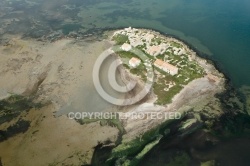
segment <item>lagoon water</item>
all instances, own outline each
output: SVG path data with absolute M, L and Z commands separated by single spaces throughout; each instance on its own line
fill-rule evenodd
M 245 84 L 250 85 L 250 68 L 249 64 L 250 60 L 250 1 L 246 0 L 189 0 L 159 0 L 155 1 L 145 0 L 125 0 L 121 1 L 94 2 L 86 7 L 85 10 L 81 10 L 78 15 L 83 18 L 83 22 L 91 22 L 98 27 L 125 27 L 129 26 L 150 28 L 158 30 L 162 32 L 174 35 L 186 41 L 201 51 L 211 56 L 211 58 L 217 62 L 223 70 L 232 80 L 235 85 L 240 86 Z M 85 20 L 88 13 L 89 15 L 89 19 Z
M 40 36 L 47 35 L 53 31 L 62 30 L 64 34 L 72 31 L 85 32 L 100 28 L 136 27 L 151 28 L 169 34 L 174 35 L 187 42 L 199 50 L 205 53 L 218 63 L 223 70 L 232 80 L 234 84 L 239 87 L 243 85 L 250 85 L 250 69 L 249 65 L 250 59 L 250 0 L 158 0 L 154 1 L 148 0 L 73 0 L 69 1 L 65 0 L 60 1 L 54 0 L 36 0 L 35 2 L 23 0 L 4 0 L 0 2 L 0 23 L 1 31 L 6 31 L 10 33 L 22 33 L 26 35 Z M 12 19 L 16 17 L 19 21 L 13 21 L 10 25 L 5 19 Z

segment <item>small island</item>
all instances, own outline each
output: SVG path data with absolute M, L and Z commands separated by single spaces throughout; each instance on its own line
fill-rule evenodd
M 207 75 L 211 80 L 218 81 L 218 77 L 217 79 L 216 76 L 208 75 L 209 71 L 203 68 L 207 63 L 205 59 L 198 58 L 195 52 L 189 48 L 186 44 L 174 38 L 164 36 L 159 33 L 155 32 L 151 30 L 142 29 L 138 29 L 129 27 L 115 32 L 111 40 L 115 41 L 115 45 L 121 45 L 122 50 L 118 54 L 123 62 L 125 67 L 133 74 L 137 75 L 139 77 L 143 80 L 145 80 L 147 76 L 146 66 L 151 64 L 154 68 L 155 79 L 155 83 L 153 86 L 153 91 L 157 98 L 156 104 L 165 105 L 171 102 L 173 97 L 181 91 L 184 87 L 186 85 L 193 81 L 193 80 L 201 78 Z M 139 49 L 146 55 L 146 59 L 142 60 L 136 55 L 131 52 L 133 48 Z M 127 63 L 125 58 L 131 59 Z
M 123 61 L 123 68 L 120 69 L 121 76 L 124 78 L 124 83 L 129 78 L 138 82 L 146 82 L 147 74 L 147 66 L 153 66 L 155 78 L 154 78 L 152 90 L 143 101 L 131 106 L 124 107 L 123 110 L 131 115 L 138 113 L 142 114 L 144 113 L 153 112 L 165 114 L 172 113 L 180 113 L 184 118 L 188 113 L 192 116 L 180 124 L 179 131 L 180 135 L 184 136 L 193 131 L 199 128 L 202 122 L 200 115 L 218 117 L 222 115 L 221 104 L 215 95 L 225 91 L 225 76 L 217 70 L 214 65 L 199 56 L 183 42 L 172 37 L 166 36 L 152 30 L 144 29 L 138 29 L 129 27 L 121 30 L 115 31 L 109 40 L 114 46 L 118 46 L 121 50 L 115 52 L 119 60 Z M 178 121 L 178 119 L 153 119 L 151 118 L 137 119 L 131 116 L 123 118 L 121 113 L 121 123 L 123 127 L 122 137 L 118 146 L 114 147 L 106 163 L 112 165 L 111 163 L 124 163 L 121 165 L 137 165 L 153 147 L 157 145 L 162 138 L 169 136 L 171 132 L 170 127 L 173 122 Z M 144 53 L 146 58 L 142 58 L 133 53 L 133 48 Z M 143 83 L 139 84 L 143 87 Z M 210 111 L 202 111 L 205 109 Z M 133 92 L 138 92 L 138 89 Z

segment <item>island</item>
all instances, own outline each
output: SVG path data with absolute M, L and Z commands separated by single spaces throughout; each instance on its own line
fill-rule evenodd
M 152 89 L 143 101 L 131 106 L 126 106 L 121 109 L 130 114 L 125 119 L 121 113 L 121 122 L 125 132 L 123 132 L 120 144 L 113 149 L 111 154 L 106 162 L 112 165 L 115 162 L 125 165 L 137 165 L 144 156 L 163 138 L 170 135 L 170 129 L 168 128 L 173 121 L 178 121 L 179 119 L 170 118 L 168 119 L 164 118 L 160 119 L 150 117 L 142 119 L 137 119 L 132 116 L 139 112 L 141 114 L 151 112 L 155 112 L 164 114 L 173 113 L 179 113 L 184 117 L 192 112 L 193 116 L 181 125 L 180 131 L 187 135 L 190 131 L 200 127 L 201 121 L 200 113 L 209 116 L 213 115 L 219 117 L 223 112 L 220 107 L 220 102 L 215 96 L 225 91 L 226 77 L 215 68 L 213 64 L 200 57 L 187 45 L 178 39 L 164 35 L 152 30 L 144 29 L 138 29 L 129 27 L 124 29 L 113 32 L 109 39 L 113 46 L 117 46 L 122 49 L 114 52 L 123 63 L 123 67 L 119 69 L 124 82 L 128 81 L 128 77 L 133 80 L 140 82 L 145 82 L 148 73 L 146 67 L 149 65 L 153 66 L 155 78 Z M 133 49 L 141 51 L 146 55 L 142 60 L 134 53 Z M 133 94 L 138 92 L 143 87 L 137 87 Z M 134 158 L 129 158 L 133 154 Z M 210 104 L 214 107 L 209 108 Z M 210 111 L 204 111 L 205 108 Z M 135 155 L 135 151 L 139 152 Z M 145 85 L 141 83 L 140 86 Z
M 117 31 L 114 34 L 112 38 L 116 45 L 121 45 L 122 51 L 117 54 L 122 58 L 129 58 L 129 66 L 124 66 L 128 67 L 132 67 L 129 72 L 136 75 L 145 80 L 147 76 L 146 66 L 151 64 L 154 68 L 155 76 L 155 83 L 153 89 L 154 93 L 157 97 L 156 103 L 162 105 L 170 103 L 172 100 L 172 98 L 182 90 L 184 86 L 196 79 L 201 78 L 207 75 L 216 82 L 220 81 L 215 75 L 212 77 L 211 71 L 205 70 L 206 60 L 198 59 L 194 52 L 190 49 L 183 43 L 173 38 L 168 38 L 153 31 L 133 28 L 130 27 L 123 30 Z M 135 55 L 130 51 L 132 48 L 136 48 L 144 52 L 147 57 L 142 61 L 150 63 L 144 65 L 138 57 L 139 56 Z M 122 62 L 126 65 L 126 60 Z

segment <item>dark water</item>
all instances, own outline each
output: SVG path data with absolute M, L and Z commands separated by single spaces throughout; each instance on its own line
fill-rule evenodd
M 169 164 L 169 166 L 199 166 L 203 163 L 209 161 L 214 164 L 203 165 L 208 166 L 249 166 L 250 138 L 236 138 L 222 141 L 217 144 L 212 146 L 207 145 L 207 147 L 201 147 L 202 142 L 199 140 L 200 134 L 193 134 L 175 145 L 169 146 L 170 140 L 164 141 L 158 145 L 148 154 L 146 156 L 140 164 L 144 166 L 151 166 L 153 165 L 160 166 Z

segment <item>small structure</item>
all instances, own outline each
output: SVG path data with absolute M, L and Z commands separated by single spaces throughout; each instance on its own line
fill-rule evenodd
M 129 60 L 129 65 L 134 68 L 135 68 L 140 65 L 141 61 L 140 59 L 134 57 Z
M 140 39 L 134 38 L 136 39 L 130 39 L 130 44 L 134 47 L 136 47 L 144 44 Z
M 147 49 L 147 53 L 152 56 L 156 56 L 159 55 L 160 51 L 161 53 L 161 48 L 158 46 L 152 46 Z
M 174 53 L 176 55 L 181 55 L 186 53 L 186 52 L 183 48 L 179 48 L 173 47 Z
M 125 31 L 131 32 L 133 29 L 132 27 L 127 27 L 129 28 L 125 28 Z
M 164 53 L 168 47 L 166 44 L 160 44 L 160 45 L 147 47 L 149 48 L 145 51 L 150 55 L 153 56 L 157 56 Z
M 145 39 L 146 41 L 151 42 L 151 41 L 155 36 L 152 34 L 146 34 Z
M 132 48 L 132 46 L 130 44 L 126 43 L 124 43 L 121 47 L 122 50 L 126 51 L 130 51 Z
M 154 66 L 155 66 L 164 71 L 172 75 L 174 75 L 178 74 L 178 68 L 172 65 L 167 62 L 165 62 L 159 59 L 158 59 L 154 62 Z

